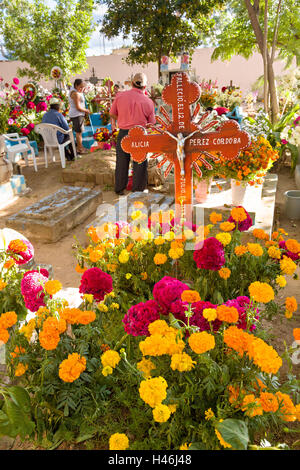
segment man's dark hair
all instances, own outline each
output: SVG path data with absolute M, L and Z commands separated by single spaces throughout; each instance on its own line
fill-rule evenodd
M 140 89 L 144 89 L 144 86 L 141 85 L 141 82 L 132 82 L 132 86 L 135 88 Z
M 74 84 L 74 88 L 78 87 L 79 86 L 84 83 L 84 80 L 82 79 L 75 79 Z
M 58 104 L 51 104 L 50 107 L 50 109 L 53 109 L 59 111 L 60 109 L 60 105 Z

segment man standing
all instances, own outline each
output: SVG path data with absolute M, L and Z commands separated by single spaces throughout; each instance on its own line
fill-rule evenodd
M 119 131 L 116 147 L 115 194 L 123 195 L 128 183 L 128 172 L 130 160 L 130 155 L 122 150 L 121 146 L 121 142 L 124 136 L 128 134 L 129 130 L 133 127 L 139 125 L 145 127 L 156 122 L 153 101 L 145 95 L 145 90 L 147 82 L 147 77 L 142 73 L 136 73 L 132 80 L 132 89 L 117 94 L 110 110 L 110 114 L 112 121 L 117 120 Z M 147 159 L 142 163 L 133 162 L 133 178 L 132 191 L 144 191 L 147 185 Z
M 69 125 L 64 117 L 61 112 L 61 107 L 62 103 L 61 103 L 60 99 L 54 97 L 49 100 L 50 107 L 49 111 L 48 111 L 43 115 L 42 122 L 43 123 L 53 124 L 67 131 L 69 130 Z M 65 154 L 66 160 L 71 161 L 75 159 L 73 148 L 70 140 L 70 144 L 65 146 Z M 58 131 L 57 134 L 58 142 L 61 144 L 65 142 L 70 139 L 70 136 L 62 133 Z

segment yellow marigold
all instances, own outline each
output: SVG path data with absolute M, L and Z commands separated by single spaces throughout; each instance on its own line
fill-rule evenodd
M 175 236 L 175 233 L 172 231 L 168 231 L 170 232 L 166 232 L 163 236 L 163 237 L 165 240 L 170 241 L 174 240 Z
M 7 343 L 7 342 L 9 338 L 9 334 L 7 330 L 3 328 L 0 328 L 0 345 L 1 343 L 1 342 L 6 343 Z
M 162 403 L 162 401 L 166 398 L 167 394 L 166 390 L 167 390 L 168 385 L 166 381 L 163 377 L 159 376 L 160 377 L 150 378 L 142 381 L 139 388 L 139 393 L 142 400 L 146 403 L 153 408 Z
M 0 328 L 6 329 L 11 327 L 15 324 L 17 323 L 17 316 L 15 312 L 13 311 L 9 311 L 11 312 L 6 312 L 0 315 Z
M 15 260 L 12 258 L 8 260 L 4 263 L 3 267 L 5 267 L 3 268 L 9 270 L 12 266 L 16 264 Z M 1 285 L 1 281 L 0 283 Z M 1 291 L 1 287 L 0 289 Z
M 285 306 L 288 311 L 293 313 L 298 310 L 297 309 L 298 307 L 297 302 L 294 296 L 290 297 L 286 297 L 285 302 Z
M 247 219 L 247 215 L 245 211 L 242 207 L 234 207 L 231 211 L 231 216 L 235 222 L 241 222 Z
M 148 329 L 151 335 L 159 334 L 164 335 L 169 333 L 173 331 L 173 328 L 169 326 L 165 320 L 155 320 L 155 321 L 149 324 Z
M 16 368 L 15 373 L 16 378 L 17 377 L 22 376 L 26 371 L 28 369 L 28 365 L 27 364 L 25 365 L 21 363 L 20 362 Z
M 258 239 L 268 241 L 270 237 L 269 236 L 263 229 L 253 229 L 253 236 Z
M 300 244 L 297 240 L 293 239 L 287 239 L 285 243 L 288 251 L 292 252 L 292 253 L 296 254 L 300 253 Z
M 221 305 L 217 307 L 216 311 L 218 320 L 229 323 L 235 323 L 239 320 L 239 315 L 238 310 L 234 307 L 230 307 L 225 305 Z
M 215 346 L 215 340 L 214 336 L 210 334 L 205 331 L 201 332 L 192 333 L 190 336 L 188 340 L 189 345 L 194 352 L 198 354 L 201 354 L 206 352 L 214 348 Z
M 230 234 L 228 233 L 218 233 L 216 236 L 216 238 L 224 247 L 230 244 L 232 238 Z
M 281 288 L 285 287 L 287 282 L 286 281 L 285 277 L 281 275 L 280 275 L 276 277 L 276 282 Z
M 170 410 L 168 406 L 163 404 L 159 404 L 154 408 L 152 412 L 154 421 L 161 423 L 166 422 L 169 418 L 171 414 Z
M 27 324 L 22 326 L 19 330 L 19 332 L 25 336 L 28 341 L 29 342 L 30 342 L 33 332 L 36 326 L 36 322 L 35 319 L 31 319 Z
M 229 268 L 223 267 L 225 268 L 221 268 L 218 272 L 219 276 L 223 279 L 226 280 L 230 277 L 231 273 L 231 270 Z
M 291 319 L 293 316 L 293 312 L 292 312 L 288 310 L 285 311 L 285 316 L 287 319 Z
M 172 259 L 178 259 L 183 256 L 184 252 L 183 248 L 174 248 L 176 249 L 171 248 L 168 253 L 169 257 Z
M 278 354 L 273 347 L 265 343 L 262 339 L 250 335 L 252 340 L 248 341 L 247 350 L 247 354 L 252 361 L 256 365 L 264 372 L 269 374 L 271 373 L 276 374 L 282 365 L 282 360 Z
M 124 264 L 128 262 L 130 256 L 127 250 L 125 249 L 123 249 L 120 254 L 118 258 L 120 262 L 120 263 Z
M 241 407 L 242 411 L 245 411 L 245 414 L 250 417 L 258 416 L 263 414 L 263 410 L 261 405 L 259 401 L 255 398 L 254 394 L 249 394 L 244 396 Z
M 109 450 L 126 450 L 129 446 L 129 442 L 128 438 L 125 434 L 121 433 L 115 433 L 110 436 L 109 443 Z
M 212 411 L 210 407 L 209 409 L 205 411 L 205 420 L 209 420 L 213 418 L 215 416 L 213 411 Z
M 161 236 L 160 236 L 155 239 L 154 240 L 154 244 L 157 246 L 161 245 L 165 243 L 165 239 Z
M 192 360 L 192 359 L 189 355 L 184 352 L 180 353 L 179 353 L 172 355 L 171 360 L 171 364 L 170 366 L 172 370 L 177 370 L 180 372 L 189 371 L 193 369 L 194 365 L 196 362 Z
M 102 375 L 106 377 L 107 376 L 112 374 L 113 372 L 113 368 L 109 366 L 105 366 L 102 370 Z
M 50 330 L 48 329 L 44 330 L 44 329 L 39 332 L 39 340 L 40 344 L 44 349 L 49 350 L 55 350 L 60 340 L 60 338 L 59 334 L 57 330 Z
M 220 432 L 216 429 L 215 428 L 215 433 L 221 445 L 225 448 L 231 448 L 232 446 L 224 440 Z M 218 420 L 221 422 L 224 420 Z
M 300 341 L 300 328 L 294 328 L 293 330 L 293 334 L 294 338 L 296 341 Z
M 102 259 L 105 252 L 103 251 L 105 250 L 95 249 L 89 253 L 89 258 L 93 263 L 97 263 L 100 259 Z
M 191 443 L 189 444 L 186 442 L 180 446 L 179 450 L 188 450 L 191 445 Z
M 156 265 L 160 265 L 164 264 L 167 260 L 167 256 L 166 255 L 161 253 L 157 253 L 154 257 L 154 262 Z
M 225 232 L 229 232 L 234 230 L 235 228 L 235 224 L 232 222 L 224 221 L 226 222 L 222 222 L 219 227 L 220 229 L 221 230 Z
M 171 414 L 175 413 L 177 409 L 177 404 L 172 403 L 174 404 L 169 404 L 168 407 L 170 411 Z
M 254 256 L 259 257 L 263 255 L 263 250 L 261 246 L 261 245 L 254 243 L 247 243 L 248 252 Z
M 287 422 L 292 422 L 296 420 L 296 410 L 294 405 L 290 397 L 286 394 L 279 391 L 275 394 L 278 400 L 280 412 L 283 416 L 282 419 Z
M 118 303 L 114 302 L 112 302 L 110 306 L 110 308 L 114 310 L 118 310 L 120 306 L 119 305 Z
M 56 280 L 49 280 L 45 282 L 44 287 L 46 291 L 49 295 L 53 295 L 60 291 L 62 289 L 62 285 L 60 281 Z
M 204 309 L 202 314 L 205 319 L 210 322 L 210 321 L 214 321 L 217 317 L 217 313 L 216 309 L 210 308 L 206 308 L 208 309 Z
M 125 277 L 128 281 L 132 276 L 132 274 L 130 273 L 126 273 Z
M 142 280 L 147 280 L 148 276 L 149 275 L 145 272 L 143 272 L 139 275 L 141 275 Z
M 94 300 L 94 296 L 91 294 L 84 294 L 83 297 L 83 299 L 87 301 L 87 302 L 91 304 L 91 302 L 92 304 Z
M 267 392 L 262 392 L 259 398 L 263 411 L 268 412 L 275 412 L 278 410 L 279 406 L 278 400 L 276 396 L 274 394 Z
M 210 215 L 209 218 L 212 224 L 217 224 L 217 223 L 222 221 L 222 215 L 221 213 L 217 213 L 213 211 Z
M 75 271 L 78 273 L 82 274 L 83 273 L 87 270 L 87 268 L 83 266 L 82 268 L 81 265 L 77 263 L 76 268 L 75 266 Z
M 274 246 L 270 246 L 268 249 L 268 254 L 270 258 L 276 259 L 280 259 L 281 257 L 281 251 L 278 247 Z
M 108 366 L 115 368 L 118 364 L 120 362 L 121 358 L 118 352 L 113 350 L 109 350 L 105 352 L 104 352 L 101 357 L 101 362 L 103 366 L 103 367 Z
M 170 332 L 162 334 L 152 334 L 143 341 L 139 342 L 139 347 L 143 355 L 155 356 L 168 355 L 172 355 L 176 353 L 181 353 L 185 347 L 185 343 L 180 339 L 178 337 L 177 330 L 170 328 Z
M 15 253 L 17 253 L 26 252 L 28 249 L 27 245 L 22 241 L 19 239 L 14 239 L 16 240 L 12 240 L 9 244 L 10 251 L 12 251 Z
M 243 245 L 240 245 L 235 247 L 234 251 L 237 256 L 242 256 L 246 253 L 248 252 L 248 248 L 247 247 Z
M 0 291 L 4 289 L 7 285 L 7 282 L 3 281 L 0 279 Z
M 108 311 L 108 307 L 103 303 L 103 301 L 99 302 L 97 305 L 98 309 L 102 312 L 106 312 Z
M 274 291 L 270 285 L 266 283 L 258 281 L 254 281 L 256 282 L 251 283 L 249 287 L 249 291 L 251 298 L 260 303 L 267 303 L 274 299 Z
M 78 353 L 68 354 L 68 358 L 61 362 L 59 369 L 59 377 L 65 382 L 71 383 L 78 379 L 80 375 L 86 368 L 86 360 L 82 355 L 81 357 Z
M 181 296 L 181 300 L 184 302 L 192 303 L 197 302 L 201 300 L 200 296 L 198 292 L 193 290 L 186 290 L 182 292 Z
M 144 358 L 139 362 L 137 364 L 137 369 L 141 371 L 143 374 L 145 378 L 147 378 L 151 377 L 151 371 L 155 369 L 156 368 L 153 362 L 149 359 Z
M 224 338 L 224 343 L 229 347 L 233 349 L 238 352 L 241 357 L 247 350 L 248 345 L 249 335 L 241 329 L 235 326 L 231 326 L 225 330 L 223 338 Z
M 285 256 L 283 256 L 283 257 L 280 261 L 280 267 L 283 274 L 292 275 L 293 275 L 296 270 L 297 266 L 289 257 Z

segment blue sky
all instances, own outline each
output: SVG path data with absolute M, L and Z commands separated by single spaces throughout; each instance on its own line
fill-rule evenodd
M 121 37 L 114 38 L 113 40 L 109 40 L 99 33 L 99 25 L 96 29 L 90 39 L 89 47 L 87 50 L 87 56 L 99 55 L 106 54 L 110 54 L 112 50 L 120 47 L 125 43 Z M 100 5 L 94 9 L 94 13 L 93 15 L 96 22 L 100 20 L 103 16 L 106 10 L 106 6 Z M 55 5 L 55 0 L 45 0 L 45 3 L 51 7 Z M 0 51 L 0 60 L 3 59 Z

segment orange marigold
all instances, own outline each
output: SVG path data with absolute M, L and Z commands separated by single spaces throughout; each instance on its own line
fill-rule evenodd
M 274 299 L 274 291 L 270 285 L 266 283 L 258 281 L 257 281 L 250 284 L 249 289 L 250 296 L 257 302 L 262 303 L 267 303 Z
M 300 244 L 297 240 L 293 239 L 287 239 L 285 243 L 288 250 L 289 251 L 295 254 L 296 254 L 300 253 Z
M 80 264 L 77 264 L 75 268 L 76 272 L 81 274 L 85 272 L 87 269 L 87 268 L 83 266 L 82 268 Z
M 59 367 L 59 376 L 64 382 L 68 382 L 70 383 L 75 381 L 86 368 L 86 360 L 82 355 L 81 357 L 78 353 L 68 354 L 68 358 L 63 361 L 62 362 Z
M 242 411 L 245 411 L 246 416 L 252 417 L 263 414 L 263 410 L 261 405 L 259 401 L 255 398 L 254 394 L 249 394 L 244 396 L 241 407 Z
M 274 246 L 270 246 L 268 249 L 268 254 L 270 258 L 276 259 L 280 259 L 281 257 L 281 251 L 278 247 Z
M 251 360 L 252 359 L 254 364 L 258 366 L 263 372 L 276 374 L 282 365 L 282 360 L 278 354 L 273 347 L 267 344 L 261 339 L 256 337 L 252 337 L 247 346 L 247 354 Z
M 241 357 L 246 351 L 247 351 L 249 339 L 249 335 L 241 329 L 235 326 L 231 326 L 225 330 L 224 333 L 224 343 L 229 347 L 233 349 L 238 352 Z
M 263 229 L 254 229 L 253 232 L 252 231 L 254 237 L 261 240 L 265 240 L 268 241 L 270 237 L 269 236 Z
M 13 240 L 9 243 L 8 250 L 12 251 L 15 253 L 17 253 L 26 252 L 28 249 L 27 245 L 21 240 L 20 239 L 17 239 Z
M 44 349 L 49 350 L 55 350 L 60 340 L 60 337 L 58 331 L 53 329 L 54 330 L 50 329 L 51 330 L 41 330 L 39 333 L 39 340 L 40 344 Z
M 15 260 L 12 258 L 10 259 L 5 262 L 3 267 L 8 270 L 9 269 L 14 265 L 16 264 Z
M 276 396 L 274 394 L 267 392 L 262 392 L 259 398 L 263 411 L 268 412 L 275 412 L 278 410 L 279 406 L 278 400 Z
M 287 297 L 285 301 L 285 306 L 288 311 L 293 313 L 298 310 L 297 309 L 298 307 L 297 302 L 294 296 L 290 297 Z
M 17 323 L 17 316 L 15 312 L 13 311 L 9 311 L 11 312 L 6 312 L 0 315 L 0 328 L 6 329 L 11 327 L 15 324 Z
M 239 315 L 238 311 L 235 307 L 231 307 L 225 305 L 221 305 L 216 308 L 217 313 L 217 316 L 218 320 L 229 323 L 235 323 L 239 320 Z
M 3 328 L 0 328 L 0 345 L 1 343 L 1 342 L 6 343 L 7 343 L 7 342 L 9 338 L 9 334 L 7 330 Z
M 219 276 L 223 279 L 225 280 L 229 278 L 231 274 L 231 270 L 229 268 L 223 267 L 225 268 L 221 268 L 218 272 Z
M 181 300 L 184 302 L 192 303 L 197 302 L 201 300 L 200 296 L 198 292 L 193 290 L 186 290 L 182 292 L 181 296 Z
M 285 256 L 283 256 L 283 257 L 280 261 L 280 268 L 283 274 L 292 275 L 293 275 L 297 268 L 297 266 L 289 257 Z
M 226 222 L 222 222 L 219 227 L 221 231 L 227 232 L 231 231 L 235 229 L 235 224 L 232 222 L 224 221 Z
M 160 265 L 165 263 L 167 261 L 167 257 L 166 255 L 161 253 L 157 253 L 154 257 L 154 262 L 156 265 Z
M 215 346 L 215 340 L 214 336 L 204 331 L 200 332 L 196 332 L 191 334 L 188 340 L 189 345 L 194 352 L 198 354 L 201 354 L 206 352 L 214 348 Z
M 294 328 L 293 330 L 293 334 L 294 338 L 296 341 L 300 341 L 300 328 Z
M 245 212 L 244 208 L 240 207 L 234 207 L 231 211 L 231 217 L 237 222 L 241 222 L 245 220 L 246 220 L 247 216 L 246 212 Z
M 296 420 L 296 409 L 290 397 L 286 394 L 279 391 L 275 394 L 278 400 L 279 404 L 279 408 L 282 415 L 282 419 L 287 422 L 292 422 Z
M 243 245 L 238 245 L 240 246 L 236 246 L 234 251 L 237 256 L 241 256 L 248 252 L 248 248 L 247 247 Z
M 45 282 L 44 287 L 46 291 L 49 295 L 53 295 L 60 291 L 62 289 L 62 285 L 60 281 L 56 280 L 49 280 Z
M 221 213 L 217 213 L 214 211 L 210 214 L 209 218 L 212 224 L 215 224 L 222 221 L 222 215 Z

